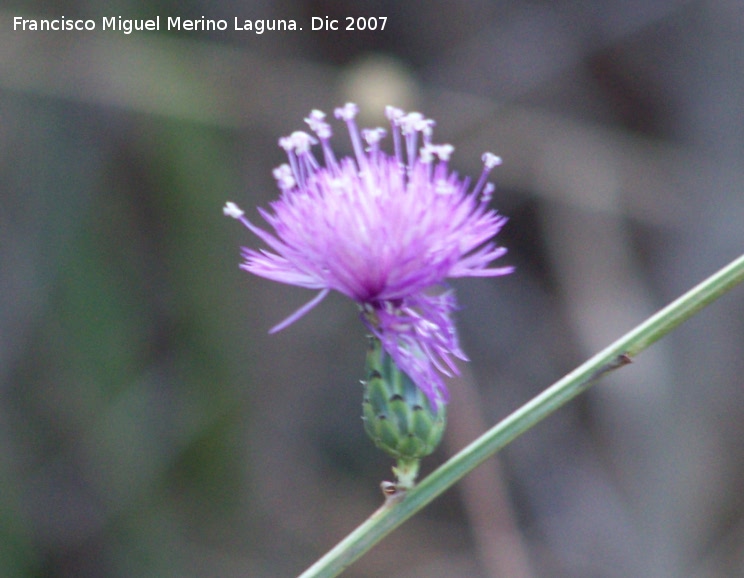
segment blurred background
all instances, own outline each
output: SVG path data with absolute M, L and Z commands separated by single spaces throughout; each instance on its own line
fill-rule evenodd
M 0 576 L 11 578 L 295 577 L 378 507 L 392 463 L 364 435 L 360 419 L 365 337 L 353 303 L 334 295 L 296 324 L 271 337 L 267 330 L 313 296 L 310 292 L 252 277 L 238 269 L 240 245 L 259 246 L 258 240 L 221 212 L 226 200 L 236 201 L 254 218 L 278 194 L 270 170 L 285 160 L 276 139 L 298 128 L 311 108 L 329 111 L 349 100 L 361 104 L 364 124 L 381 125 L 384 104 L 419 110 L 438 121 L 434 139 L 455 145 L 454 168 L 477 177 L 485 149 L 503 156 L 492 205 L 511 219 L 499 238 L 517 272 L 506 278 L 457 281 L 461 341 L 472 361 L 451 385 L 450 425 L 443 447 L 422 465 L 426 473 L 503 417 L 640 321 L 743 252 L 744 231 L 744 4 L 741 0 L 381 2 L 298 1 L 6 2 L 0 7 Z M 491 459 L 345 572 L 349 578 L 473 577 L 700 578 L 744 576 L 744 293 L 741 286 Z M 227 32 L 101 32 L 100 17 L 151 18 L 226 18 Z M 94 18 L 96 32 L 13 32 L 13 16 Z M 310 17 L 388 16 L 381 32 L 310 32 Z M 304 32 L 233 32 L 234 19 L 295 19 Z M 350 151 L 345 132 L 336 124 L 336 153 Z

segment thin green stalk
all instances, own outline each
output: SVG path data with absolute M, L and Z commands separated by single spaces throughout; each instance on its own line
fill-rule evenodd
M 388 534 L 446 490 L 489 457 L 595 383 L 599 377 L 630 362 L 634 357 L 700 310 L 744 280 L 744 254 L 600 352 L 500 422 L 450 459 L 412 489 L 388 496 L 384 505 L 298 578 L 334 578 Z M 383 488 L 390 495 L 390 486 Z

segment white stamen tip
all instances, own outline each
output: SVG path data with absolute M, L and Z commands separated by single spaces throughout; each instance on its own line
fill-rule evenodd
M 420 149 L 420 160 L 425 164 L 429 164 L 433 162 L 436 153 L 434 145 L 426 145 Z
M 491 169 L 502 164 L 502 158 L 489 152 L 483 153 L 482 160 L 486 168 Z
M 273 170 L 273 175 L 277 182 L 280 189 L 285 190 L 293 188 L 296 183 L 291 169 L 288 164 L 283 164 Z
M 435 156 L 444 162 L 448 162 L 454 150 L 453 146 L 449 144 L 437 145 L 426 143 L 420 150 L 420 158 L 423 163 L 428 164 L 432 162 Z
M 436 124 L 433 119 L 422 118 L 421 120 L 416 123 L 415 129 L 421 132 L 425 136 L 431 136 L 433 133 L 433 128 Z
M 331 129 L 327 122 L 324 121 L 326 114 L 319 110 L 313 109 L 305 121 L 314 132 L 322 139 L 327 139 L 331 137 Z
M 366 129 L 362 130 L 362 136 L 365 140 L 369 146 L 378 144 L 384 137 L 387 132 L 383 129 L 378 127 L 374 129 Z
M 358 112 L 358 107 L 356 104 L 348 102 L 342 107 L 335 109 L 334 113 L 337 118 L 345 121 L 349 121 L 355 118 Z
M 421 130 L 425 125 L 425 120 L 426 120 L 422 114 L 417 112 L 410 112 L 397 120 L 401 127 L 402 134 L 407 135 Z
M 487 183 L 485 186 L 481 195 L 481 200 L 484 202 L 488 202 L 492 199 L 493 193 L 495 189 L 493 183 Z
M 316 144 L 317 141 L 308 134 L 302 131 L 296 131 L 289 135 L 297 155 L 302 154 L 308 152 L 313 144 Z
M 404 111 L 398 108 L 388 105 L 385 110 L 385 114 L 389 120 L 395 122 L 405 115 Z
M 231 202 L 227 202 L 223 208 L 223 214 L 227 216 L 235 219 L 239 219 L 243 217 L 244 213 L 235 203 Z
M 439 145 L 438 152 L 440 160 L 447 162 L 450 158 L 454 150 L 454 146 L 450 144 Z

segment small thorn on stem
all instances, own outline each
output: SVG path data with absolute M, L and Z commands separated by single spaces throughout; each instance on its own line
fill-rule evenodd
M 399 487 L 399 485 L 393 482 L 387 481 L 383 481 L 380 485 L 383 494 L 385 498 L 384 507 L 390 506 L 401 501 L 406 496 L 406 488 Z
M 380 485 L 383 494 L 387 497 L 394 496 L 398 491 L 397 485 L 393 482 L 387 481 L 383 481 Z

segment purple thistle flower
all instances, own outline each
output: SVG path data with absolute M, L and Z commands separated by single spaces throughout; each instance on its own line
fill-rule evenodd
M 227 202 L 223 213 L 239 220 L 269 247 L 258 251 L 244 247 L 242 268 L 261 277 L 320 291 L 317 296 L 272 329 L 272 333 L 287 327 L 319 303 L 332 289 L 345 294 L 360 305 L 362 321 L 396 363 L 425 392 L 436 409 L 449 398 L 440 373 L 450 376 L 458 371 L 453 358 L 468 360 L 460 348 L 451 313 L 458 308 L 453 291 L 445 286 L 447 278 L 499 276 L 511 273 L 512 267 L 493 268 L 488 265 L 507 251 L 491 241 L 507 220 L 488 207 L 493 186 L 486 182 L 490 170 L 502 161 L 490 152 L 483 155 L 484 171 L 471 191 L 469 180 L 461 180 L 447 167 L 453 146 L 431 144 L 433 121 L 417 113 L 407 113 L 392 107 L 385 109 L 393 130 L 394 155 L 385 154 L 379 145 L 386 132 L 381 128 L 359 131 L 354 121 L 358 107 L 350 103 L 334 112 L 348 126 L 355 157 L 337 160 L 330 146 L 331 129 L 322 112 L 315 110 L 305 120 L 317 137 L 301 131 L 278 140 L 290 160 L 273 171 L 282 194 L 269 211 L 259 209 L 261 216 L 274 229 L 272 234 L 252 224 L 234 203 Z M 320 164 L 310 150 L 319 141 L 325 164 Z

